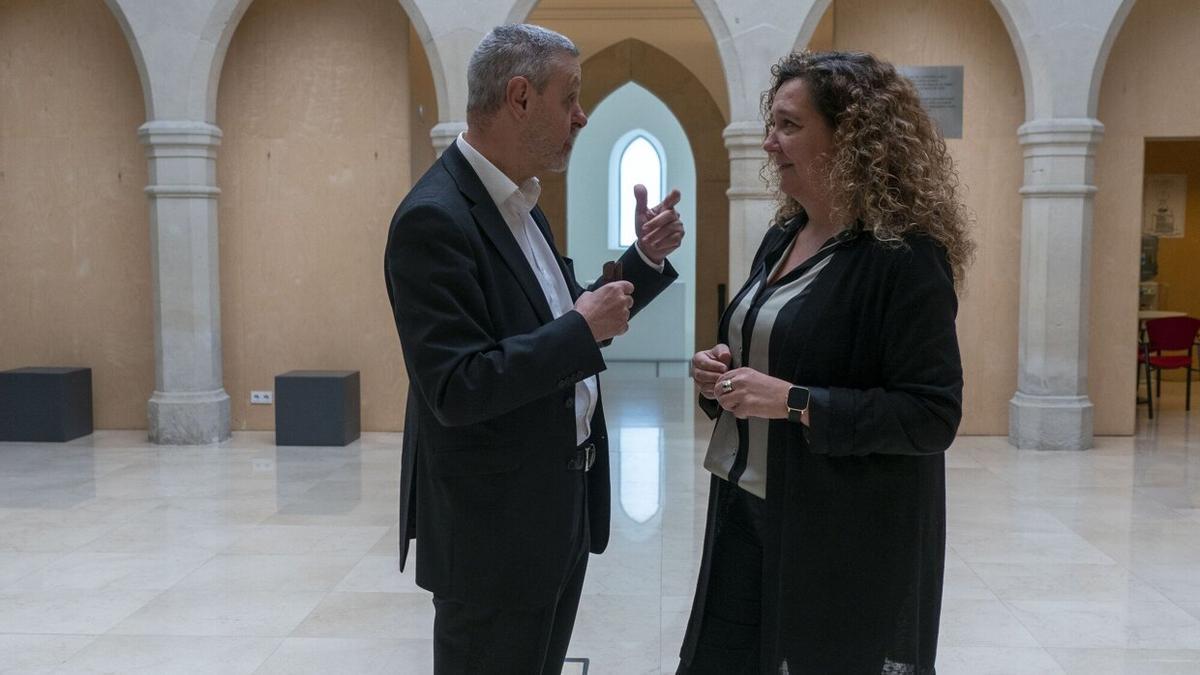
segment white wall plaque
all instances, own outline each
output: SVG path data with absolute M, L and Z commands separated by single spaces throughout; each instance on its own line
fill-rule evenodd
M 1185 234 L 1185 217 L 1187 186 L 1187 176 L 1180 174 L 1148 174 L 1145 178 L 1143 197 L 1143 233 L 1166 238 L 1182 238 Z
M 964 70 L 963 66 L 897 66 L 897 70 L 914 84 L 925 108 L 946 139 L 958 139 L 963 137 L 963 82 Z

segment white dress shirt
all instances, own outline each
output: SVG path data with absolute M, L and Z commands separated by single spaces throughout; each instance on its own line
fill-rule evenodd
M 530 214 L 541 192 L 539 180 L 534 176 L 518 186 L 485 157 L 472 147 L 461 133 L 457 139 L 457 146 L 478 176 L 506 222 L 530 266 L 544 294 L 554 318 L 560 317 L 573 309 L 573 302 L 565 279 L 557 264 L 555 255 Z M 581 444 L 591 436 L 591 422 L 598 398 L 598 381 L 595 375 L 575 384 L 576 442 Z

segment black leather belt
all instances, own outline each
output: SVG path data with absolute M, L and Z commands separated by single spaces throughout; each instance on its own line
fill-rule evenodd
M 593 467 L 596 456 L 596 448 L 594 443 L 587 443 L 575 450 L 567 461 L 567 469 L 587 472 Z

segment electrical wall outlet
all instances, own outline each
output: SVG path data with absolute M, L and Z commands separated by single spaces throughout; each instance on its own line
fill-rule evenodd
M 273 404 L 273 392 L 268 390 L 252 390 L 250 397 L 250 404 L 267 405 Z

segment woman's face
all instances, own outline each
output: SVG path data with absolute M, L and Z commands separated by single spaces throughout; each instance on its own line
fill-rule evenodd
M 828 204 L 828 165 L 834 153 L 834 130 L 816 108 L 809 95 L 806 81 L 798 78 L 785 82 L 777 91 L 770 110 L 773 126 L 762 146 L 778 170 L 781 191 L 801 204 L 811 214 L 812 207 Z

